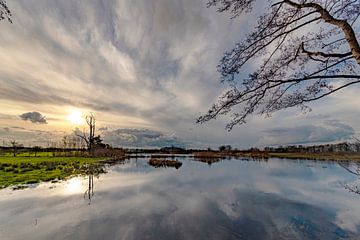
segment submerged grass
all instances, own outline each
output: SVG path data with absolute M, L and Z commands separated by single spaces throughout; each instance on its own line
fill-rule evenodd
M 183 163 L 177 160 L 173 160 L 159 159 L 151 158 L 148 162 L 149 165 L 156 167 L 173 167 L 177 169 L 181 167 Z
M 64 179 L 72 175 L 85 174 L 91 169 L 91 171 L 103 171 L 101 162 L 99 161 L 105 158 L 76 157 L 51 157 L 45 156 L 31 157 L 19 156 L 15 157 L 9 156 L 0 156 L 0 188 L 4 188 L 10 186 L 22 184 L 28 184 L 37 183 L 41 181 L 48 181 Z

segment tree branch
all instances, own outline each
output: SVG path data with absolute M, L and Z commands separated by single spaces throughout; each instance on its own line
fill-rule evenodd
M 326 58 L 342 58 L 353 55 L 352 54 L 352 52 L 342 53 L 326 53 L 318 51 L 316 52 L 312 52 L 305 49 L 304 44 L 305 43 L 301 43 L 301 48 L 302 52 L 308 55 L 309 56 L 320 56 Z
M 313 2 L 309 3 L 296 3 L 292 1 L 288 0 L 283 0 L 284 3 L 289 4 L 289 5 L 299 9 L 306 8 L 312 8 L 317 10 L 320 15 L 321 19 L 328 23 L 336 26 L 340 28 L 343 32 L 351 50 L 352 54 L 360 66 L 360 46 L 359 42 L 358 42 L 354 31 L 350 24 L 345 20 L 342 20 L 334 18 L 328 11 L 318 4 Z

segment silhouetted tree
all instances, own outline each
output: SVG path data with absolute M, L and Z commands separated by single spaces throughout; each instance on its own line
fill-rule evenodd
M 225 145 L 223 145 L 219 147 L 219 151 L 225 151 Z
M 40 152 L 42 148 L 41 146 L 34 146 L 33 148 L 32 146 L 33 153 L 34 151 L 34 156 L 36 157 L 38 152 Z
M 13 156 L 16 157 L 17 151 L 18 148 L 23 146 L 24 145 L 20 144 L 14 140 L 10 142 L 10 143 L 12 147 L 13 152 Z
M 223 145 L 219 147 L 219 151 L 231 151 L 232 149 L 231 145 Z
M 11 20 L 12 15 L 11 12 L 8 7 L 5 0 L 0 0 L 0 21 L 5 20 L 3 19 L 7 19 L 10 22 L 12 22 L 12 18 Z
M 95 126 L 96 120 L 94 115 L 93 114 L 93 113 L 88 114 L 90 115 L 85 116 L 85 119 L 88 126 L 88 132 L 84 131 L 83 132 L 77 131 L 75 131 L 75 135 L 79 137 L 85 141 L 88 149 L 90 153 L 92 149 L 93 149 L 95 137 Z
M 355 23 L 359 19 L 360 11 L 360 2 L 356 0 L 270 0 L 266 12 L 261 15 L 255 28 L 244 40 L 236 44 L 233 49 L 225 53 L 218 67 L 223 82 L 229 83 L 230 89 L 225 92 L 206 114 L 198 118 L 198 123 L 203 123 L 224 114 L 232 113 L 232 119 L 225 127 L 230 131 L 235 125 L 246 123 L 247 117 L 253 113 L 269 116 L 276 111 L 292 107 L 298 107 L 303 111 L 311 110 L 306 104 L 324 97 L 349 86 L 360 82 L 360 46 L 356 35 L 359 31 L 359 24 Z M 245 12 L 250 12 L 256 0 L 209 0 L 208 5 L 217 7 L 219 12 L 231 12 L 234 18 Z M 253 60 L 260 61 L 257 68 L 246 75 L 246 64 Z

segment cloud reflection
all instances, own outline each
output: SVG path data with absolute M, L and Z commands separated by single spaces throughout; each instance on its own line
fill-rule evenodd
M 277 239 L 281 237 L 288 239 L 315 239 L 319 238 L 332 239 L 355 237 L 360 231 L 360 208 L 358 204 L 359 198 L 349 193 L 339 184 L 333 183 L 355 180 L 342 168 L 327 162 L 290 161 L 271 159 L 267 162 L 253 162 L 234 160 L 221 162 L 210 167 L 203 163 L 182 159 L 183 167 L 176 171 L 172 169 L 156 169 L 146 165 L 146 159 L 133 159 L 125 163 L 128 167 L 121 165 L 112 167 L 109 173 L 93 180 L 95 193 L 90 206 L 82 197 L 84 188 L 77 194 L 49 196 L 49 193 L 62 191 L 62 184 L 51 190 L 41 188 L 16 192 L 3 198 L 0 205 L 0 228 L 5 229 L 4 236 L 14 236 L 19 239 L 28 235 L 33 229 L 22 229 L 13 235 L 14 227 L 25 224 L 28 218 L 39 217 L 36 234 L 31 235 L 30 239 L 51 237 L 55 239 L 67 238 L 74 239 L 111 239 L 120 237 L 124 239 L 162 239 L 169 239 L 175 236 L 180 239 Z M 79 186 L 78 181 L 64 183 L 64 189 L 71 186 Z M 12 222 L 5 221 L 11 216 Z

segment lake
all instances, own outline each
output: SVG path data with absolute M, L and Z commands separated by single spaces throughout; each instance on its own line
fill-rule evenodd
M 167 239 L 329 239 L 360 239 L 360 195 L 345 190 L 345 185 L 360 185 L 359 179 L 337 163 L 320 161 L 308 161 L 277 159 L 270 159 L 266 161 L 254 161 L 243 159 L 230 159 L 210 164 L 195 161 L 192 157 L 177 157 L 183 164 L 179 169 L 171 168 L 154 168 L 147 164 L 148 158 L 129 159 L 123 163 L 106 167 L 108 173 L 93 178 L 92 188 L 88 192 L 90 176 L 76 177 L 60 183 L 44 183 L 22 190 L 4 189 L 0 191 L 0 239 Z

